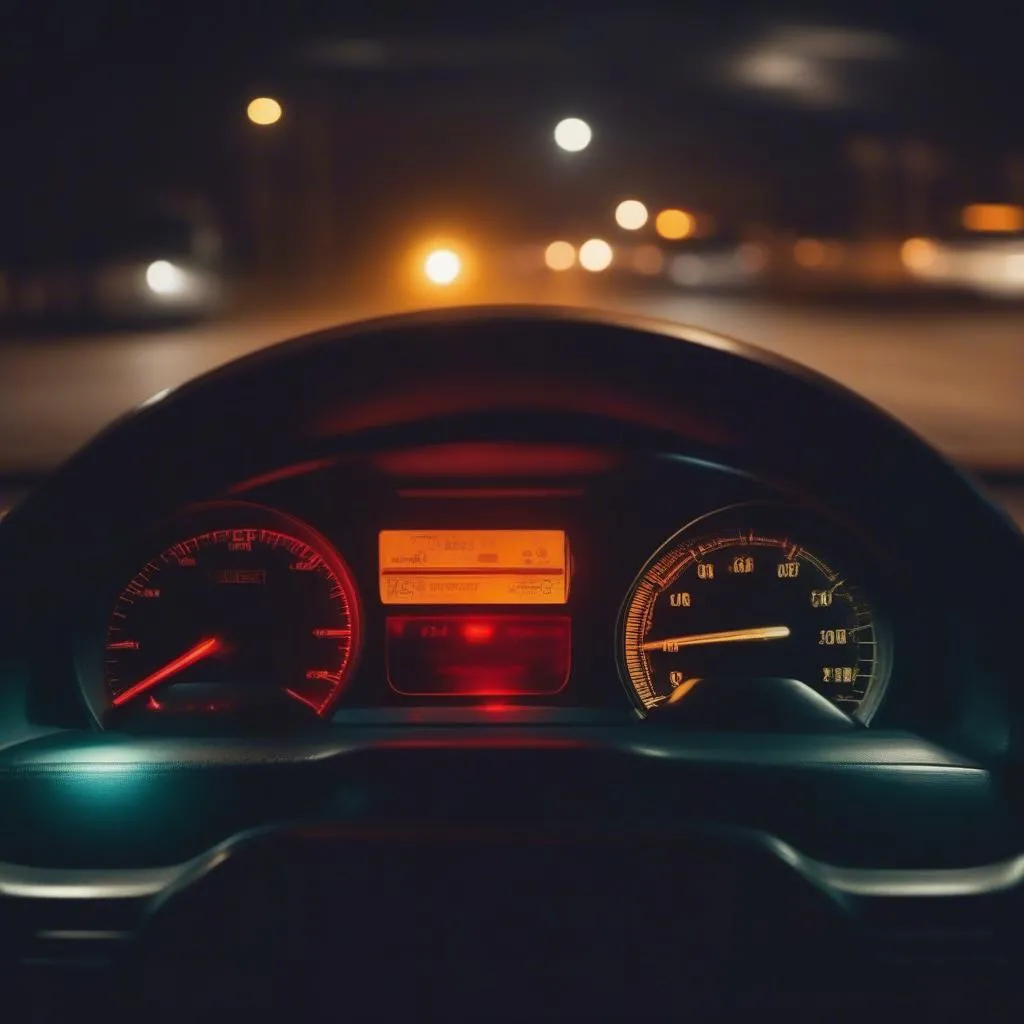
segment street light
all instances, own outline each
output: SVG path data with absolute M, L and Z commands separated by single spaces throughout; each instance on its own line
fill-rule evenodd
M 564 151 L 574 153 L 584 150 L 590 144 L 592 137 L 592 131 L 588 123 L 580 118 L 570 117 L 559 121 L 554 130 L 554 138 L 557 145 Z
M 181 293 L 186 285 L 186 275 L 182 269 L 169 261 L 160 259 L 150 263 L 145 271 L 145 278 L 147 286 L 154 294 L 162 296 L 171 296 Z
M 462 260 L 452 249 L 435 249 L 428 254 L 423 263 L 424 274 L 431 283 L 441 286 L 451 285 L 459 276 L 462 270 Z
M 663 238 L 670 240 L 678 240 L 686 238 L 693 233 L 695 225 L 694 217 L 685 211 L 673 208 L 662 210 L 656 217 L 655 225 L 657 233 Z
M 618 225 L 625 230 L 638 230 L 646 224 L 649 216 L 646 206 L 638 200 L 628 199 L 619 203 L 615 211 L 615 219 Z
M 613 250 L 607 241 L 599 238 L 593 238 L 585 242 L 580 246 L 578 257 L 581 267 L 590 272 L 601 272 L 608 268 L 613 260 Z
M 281 119 L 283 112 L 280 102 L 270 97 L 258 97 L 250 100 L 246 111 L 249 121 L 260 126 L 267 126 L 275 124 Z
M 969 231 L 987 233 L 1015 233 L 1024 230 L 1024 208 L 1013 204 L 997 203 L 975 203 L 965 207 L 962 212 L 962 224 Z
M 575 247 L 567 241 L 559 240 L 549 244 L 545 251 L 545 263 L 548 268 L 555 271 L 562 271 L 570 269 L 575 263 L 577 256 Z

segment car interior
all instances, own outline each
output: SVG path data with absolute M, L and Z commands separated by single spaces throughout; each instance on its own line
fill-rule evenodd
M 464 307 L 355 323 L 267 348 L 151 399 L 75 453 L 0 521 L 0 977 L 11 998 L 51 1019 L 85 1005 L 137 1019 L 293 1011 L 345 1019 L 655 1019 L 783 1013 L 818 1019 L 892 1012 L 990 1019 L 1019 1005 L 1024 696 L 1019 685 L 1024 537 L 965 475 L 902 424 L 845 388 L 775 356 L 704 331 L 596 312 L 535 307 Z

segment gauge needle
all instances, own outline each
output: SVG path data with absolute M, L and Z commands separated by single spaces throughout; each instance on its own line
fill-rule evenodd
M 115 707 L 123 705 L 137 696 L 146 692 L 167 679 L 188 667 L 220 651 L 223 646 L 220 638 L 214 637 L 205 639 L 113 698 L 112 703 Z
M 765 626 L 717 632 L 693 634 L 646 642 L 639 647 L 643 651 L 659 651 L 671 653 L 681 647 L 733 642 L 784 639 L 790 636 L 790 629 L 786 626 Z

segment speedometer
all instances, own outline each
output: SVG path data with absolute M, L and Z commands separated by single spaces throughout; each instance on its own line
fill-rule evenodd
M 274 510 L 242 503 L 227 503 L 194 511 L 172 531 L 169 538 L 125 581 L 110 610 L 103 645 L 103 718 L 188 715 L 288 717 L 325 714 L 337 700 L 352 669 L 359 642 L 359 605 L 350 571 L 329 543 L 307 525 Z
M 635 699 L 646 712 L 682 701 L 698 686 L 713 686 L 716 677 L 782 677 L 800 680 L 850 714 L 866 719 L 877 703 L 884 680 L 885 655 L 878 616 L 856 577 L 856 566 L 836 561 L 794 522 L 787 530 L 785 517 L 752 505 L 705 517 L 667 542 L 644 567 L 626 602 L 619 630 L 626 676 Z

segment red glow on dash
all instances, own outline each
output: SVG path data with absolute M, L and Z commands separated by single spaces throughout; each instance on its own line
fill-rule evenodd
M 606 471 L 615 465 L 618 457 L 601 449 L 570 445 L 542 445 L 519 443 L 468 442 L 439 444 L 380 455 L 375 461 L 387 474 L 405 477 L 496 477 L 513 475 L 558 476 L 575 474 L 590 475 Z
M 324 458 L 297 463 L 252 477 L 235 485 L 228 490 L 228 494 L 238 494 L 271 484 L 333 466 L 337 460 L 333 458 Z
M 493 624 L 488 622 L 471 620 L 462 624 L 462 633 L 463 639 L 470 643 L 485 643 L 493 640 L 495 633 L 495 628 Z
M 488 616 L 432 615 L 388 616 L 386 632 L 386 664 L 390 686 L 398 693 L 410 697 L 502 698 L 507 697 L 549 696 L 559 693 L 567 684 L 571 661 L 571 617 L 563 615 L 527 615 L 497 614 Z

